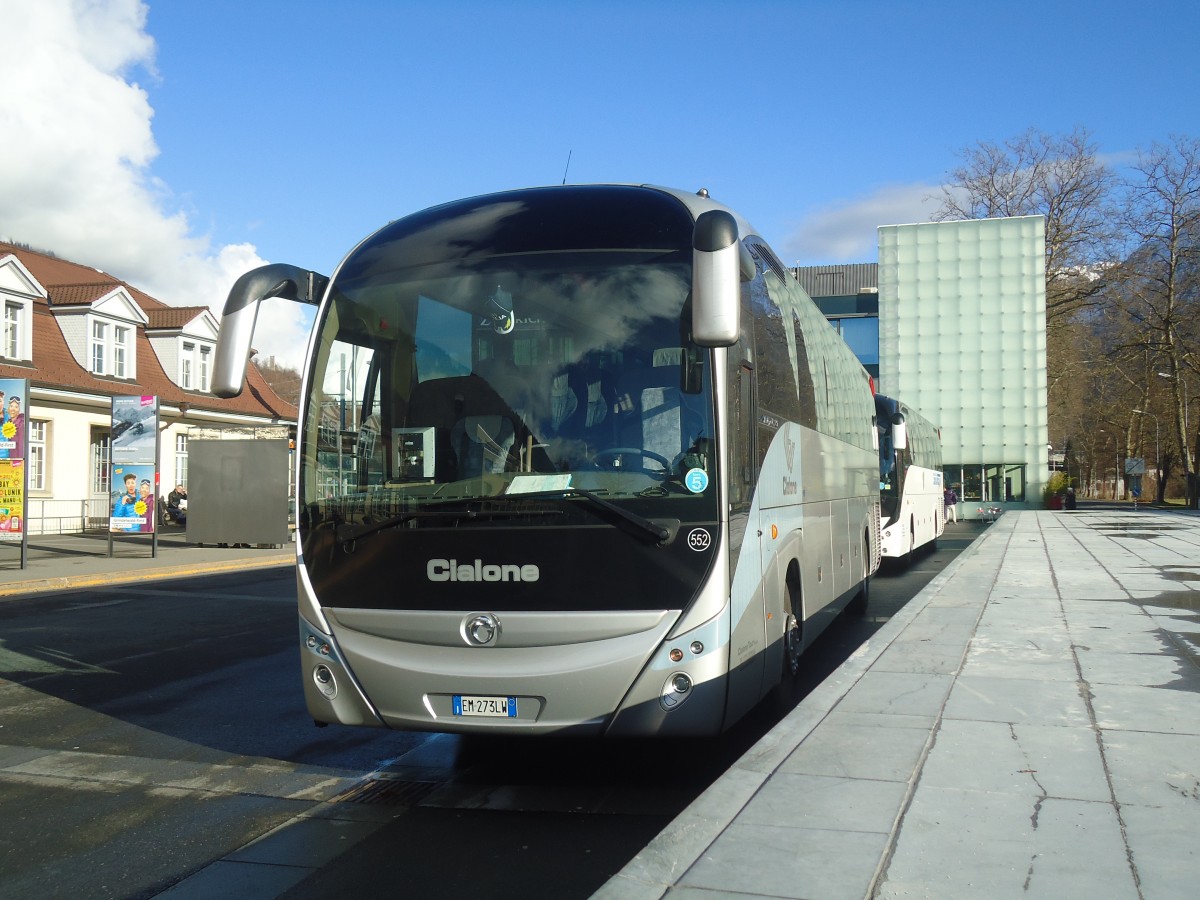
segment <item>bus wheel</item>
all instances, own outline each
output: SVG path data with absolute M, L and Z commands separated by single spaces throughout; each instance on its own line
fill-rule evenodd
M 801 594 L 796 575 L 790 570 L 787 581 L 788 603 L 789 608 L 785 624 L 783 638 L 783 659 L 781 679 L 774 692 L 774 703 L 778 712 L 783 713 L 791 708 L 800 669 L 803 643 Z
M 800 668 L 801 646 L 801 628 L 795 612 L 789 614 L 785 625 L 784 644 L 784 679 L 795 678 Z
M 869 542 L 864 539 L 863 552 L 863 572 L 864 576 L 858 591 L 847 606 L 847 610 L 854 616 L 862 616 L 866 614 L 869 600 L 870 577 L 867 573 L 867 561 L 869 557 Z

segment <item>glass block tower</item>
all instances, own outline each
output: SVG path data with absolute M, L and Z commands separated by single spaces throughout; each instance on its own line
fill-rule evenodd
M 979 504 L 1038 506 L 1047 474 L 1048 421 L 1046 363 L 1044 221 L 1041 216 L 884 226 L 879 228 L 879 391 L 909 403 L 941 428 L 945 477 L 955 488 L 968 518 Z

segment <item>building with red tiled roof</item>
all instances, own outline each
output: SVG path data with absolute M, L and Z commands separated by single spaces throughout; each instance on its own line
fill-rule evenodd
M 187 479 L 187 440 L 199 436 L 284 436 L 299 415 L 295 406 L 277 395 L 254 365 L 248 366 L 245 390 L 237 398 L 218 398 L 208 390 L 219 322 L 207 307 L 173 307 L 104 272 L 15 244 L 0 242 L 0 383 L 28 379 L 29 395 L 23 402 L 30 433 L 27 454 L 30 526 L 35 527 L 39 503 L 108 499 L 113 396 L 156 396 L 159 408 L 161 493 Z

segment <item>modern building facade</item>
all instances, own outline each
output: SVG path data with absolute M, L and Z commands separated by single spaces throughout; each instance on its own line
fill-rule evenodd
M 880 226 L 877 294 L 878 384 L 880 392 L 904 400 L 940 427 L 946 480 L 960 497 L 959 515 L 972 518 L 985 506 L 1038 507 L 1048 472 L 1048 415 L 1046 367 L 1044 222 L 1041 216 Z M 870 288 L 859 265 L 841 283 L 854 286 L 854 295 L 825 293 L 834 282 L 829 266 L 798 269 L 798 277 L 825 313 L 845 333 L 869 335 L 870 325 L 848 319 L 870 319 Z M 870 357 L 856 348 L 861 360 L 870 368 Z
M 871 375 L 878 381 L 880 374 L 880 356 L 879 267 L 877 263 L 864 263 L 800 268 L 795 271 L 805 289 Z

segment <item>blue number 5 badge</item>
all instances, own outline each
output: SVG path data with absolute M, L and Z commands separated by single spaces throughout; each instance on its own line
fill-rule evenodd
M 704 469 L 696 468 L 692 468 L 686 474 L 684 478 L 684 483 L 688 490 L 696 494 L 704 493 L 709 483 L 709 477 Z

